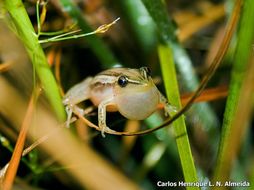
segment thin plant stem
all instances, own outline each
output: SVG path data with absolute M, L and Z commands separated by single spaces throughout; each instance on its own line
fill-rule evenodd
M 38 34 L 38 38 L 40 35 L 41 29 L 41 25 L 39 13 L 40 0 L 37 0 L 36 5 L 36 16 L 37 22 Z
M 101 60 L 102 66 L 105 70 L 106 69 L 113 67 L 120 64 L 120 63 L 116 58 L 108 46 L 103 42 L 99 36 L 95 35 L 91 35 L 85 38 L 87 43 L 97 57 L 100 62 Z M 72 19 L 77 22 L 78 26 L 81 28 L 84 33 L 89 33 L 93 31 L 93 30 L 83 16 L 80 9 L 72 2 L 74 1 L 64 0 L 60 0 L 61 5 L 63 10 L 64 11 L 68 14 L 69 14 Z
M 13 23 L 15 27 L 16 33 L 23 43 L 29 56 L 34 68 L 35 68 L 37 75 L 40 80 L 43 89 L 51 105 L 57 116 L 60 121 L 65 121 L 65 111 L 62 103 L 62 99 L 60 95 L 58 86 L 48 64 L 44 53 L 38 41 L 38 37 L 34 30 L 33 26 L 31 22 L 24 6 L 21 0 L 4 0 L 4 6 L 9 13 L 10 17 L 7 21 Z
M 112 22 L 108 24 L 105 24 L 99 27 L 94 31 L 87 33 L 76 35 L 70 35 L 78 32 L 81 30 L 78 30 L 72 31 L 56 36 L 54 36 L 54 37 L 42 40 L 39 40 L 39 43 L 53 42 L 67 40 L 80 38 L 92 35 L 99 33 L 103 33 L 105 32 L 121 18 L 118 18 L 116 19 Z

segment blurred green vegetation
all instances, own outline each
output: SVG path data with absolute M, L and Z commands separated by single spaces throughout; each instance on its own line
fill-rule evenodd
M 0 43 L 0 51 L 1 65 L 12 62 L 9 68 L 1 69 L 0 86 L 4 92 L 9 92 L 2 81 L 7 81 L 8 85 L 16 90 L 21 103 L 10 94 L 7 100 L 3 92 L 0 96 L 0 159 L 2 168 L 8 163 L 16 141 L 20 124 L 16 119 L 24 115 L 25 109 L 20 106 L 26 103 L 32 88 L 38 84 L 42 85 L 42 96 L 38 105 L 43 106 L 50 115 L 56 114 L 61 121 L 65 118 L 59 89 L 61 84 L 65 92 L 72 86 L 88 76 L 93 76 L 103 70 L 118 66 L 134 68 L 148 66 L 151 70 L 159 90 L 168 97 L 170 103 L 180 109 L 181 105 L 180 96 L 195 91 L 214 58 L 220 44 L 227 21 L 231 16 L 235 0 L 196 0 L 192 1 L 180 0 L 165 1 L 151 0 L 126 0 L 120 1 L 106 0 L 69 1 L 71 0 L 47 1 L 47 15 L 41 30 L 46 33 L 65 29 L 74 24 L 76 29 L 80 28 L 83 33 L 91 32 L 103 24 L 110 23 L 118 17 L 122 18 L 105 33 L 59 42 L 39 44 L 36 34 L 37 28 L 35 7 L 37 1 L 4 0 L 1 4 Z M 89 160 L 87 175 L 93 168 L 96 173 L 99 165 L 103 168 L 97 174 L 103 174 L 119 181 L 120 187 L 115 186 L 113 182 L 94 176 L 96 182 L 107 189 L 136 189 L 159 189 L 157 181 L 170 182 L 174 185 L 180 182 L 222 182 L 226 181 L 254 183 L 253 128 L 253 98 L 254 90 L 252 73 L 254 73 L 253 49 L 254 27 L 252 19 L 254 15 L 254 0 L 243 0 L 243 5 L 238 25 L 227 54 L 221 65 L 207 87 L 215 89 L 208 97 L 204 96 L 203 102 L 195 102 L 191 109 L 171 125 L 150 134 L 137 137 L 121 137 L 107 134 L 105 139 L 98 132 L 91 130 L 80 121 L 76 122 L 69 130 L 77 142 L 91 148 L 96 154 L 96 159 L 89 154 L 74 155 L 82 159 L 84 155 Z M 72 163 L 66 164 L 58 160 L 59 149 L 71 149 L 72 145 L 62 142 L 64 148 L 56 149 L 56 154 L 40 149 L 34 150 L 22 159 L 15 182 L 16 187 L 23 189 L 35 188 L 50 189 L 99 189 L 94 182 L 90 182 L 90 178 L 85 175 L 84 181 L 80 182 L 81 177 L 72 173 Z M 107 122 L 110 128 L 119 131 L 127 130 L 132 131 L 156 127 L 165 121 L 163 111 L 159 110 L 144 121 L 130 123 L 118 113 L 107 113 Z M 217 189 L 215 188 L 190 186 L 190 187 L 175 187 L 175 189 Z M 92 122 L 97 123 L 97 110 L 88 115 Z M 26 48 L 21 50 L 15 44 L 18 40 Z M 220 96 L 225 86 L 229 88 L 227 95 Z M 26 51 L 30 59 L 19 59 Z M 27 141 L 27 145 L 37 140 L 33 137 Z M 224 187 L 224 189 L 239 189 L 239 187 Z M 107 160 L 105 165 L 97 157 Z M 89 106 L 89 103 L 82 103 L 82 107 Z M 32 133 L 36 132 L 36 128 L 31 128 Z M 35 117 L 35 125 L 40 119 Z M 13 39 L 12 33 L 19 37 Z M 252 189 L 251 185 L 243 189 Z M 7 25 L 11 30 L 4 29 Z

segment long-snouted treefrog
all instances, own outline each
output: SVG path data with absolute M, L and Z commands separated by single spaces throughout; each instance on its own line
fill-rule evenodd
M 113 131 L 106 126 L 106 111 L 111 112 L 118 111 L 125 117 L 132 120 L 143 120 L 152 114 L 158 107 L 160 103 L 164 105 L 165 113 L 168 115 L 175 110 L 167 101 L 165 97 L 160 92 L 155 85 L 150 74 L 150 69 L 146 67 L 141 67 L 140 69 L 120 68 L 114 68 L 106 70 L 93 77 L 89 77 L 72 87 L 63 98 L 63 104 L 65 105 L 68 116 L 67 126 L 70 120 L 73 110 L 77 110 L 83 114 L 83 110 L 76 105 L 79 103 L 89 99 L 94 105 L 98 107 L 98 125 L 104 137 L 104 132 Z

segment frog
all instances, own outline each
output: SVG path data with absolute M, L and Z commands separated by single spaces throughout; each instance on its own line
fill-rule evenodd
M 118 111 L 124 117 L 131 120 L 143 120 L 147 118 L 151 115 L 158 109 L 158 105 L 163 104 L 166 117 L 176 110 L 174 106 L 172 106 L 157 88 L 151 76 L 151 71 L 148 67 L 134 68 L 125 68 L 113 68 L 105 70 L 92 77 L 89 76 L 79 83 L 70 88 L 64 96 L 62 101 L 66 109 L 67 115 L 67 126 L 69 125 L 72 115 L 75 110 L 84 115 L 84 110 L 77 105 L 85 100 L 90 100 L 94 106 L 98 107 L 98 126 L 103 137 L 105 136 L 105 132 L 115 131 L 106 126 L 106 112 L 114 112 Z

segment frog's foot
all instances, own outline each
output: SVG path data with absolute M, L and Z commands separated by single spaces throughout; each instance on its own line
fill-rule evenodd
M 99 126 L 99 130 L 101 131 L 102 138 L 103 136 L 105 139 L 106 135 L 105 137 L 105 132 L 108 133 L 112 133 L 117 132 L 111 129 L 106 125 L 104 124 L 100 124 Z
M 164 113 L 166 117 L 170 116 L 171 115 L 175 115 L 173 114 L 177 113 L 178 109 L 174 106 L 173 106 L 168 103 L 167 103 L 165 104 L 164 105 Z
M 85 113 L 85 111 L 81 108 L 77 106 L 69 105 L 67 107 L 66 105 L 65 111 L 66 109 L 67 116 L 66 127 L 69 128 L 70 123 L 71 123 L 77 119 L 76 117 L 72 117 L 72 113 L 79 113 L 79 115 L 84 115 Z
M 165 116 L 168 117 L 166 116 L 174 115 L 177 111 L 178 109 L 174 106 L 173 106 L 170 104 L 169 104 L 167 99 L 160 93 L 160 103 L 162 103 L 164 107 Z
M 67 119 L 65 123 L 65 127 L 69 128 L 70 123 L 71 119 L 71 118 L 73 111 L 71 106 L 66 106 L 65 110 L 66 110 L 67 115 Z

